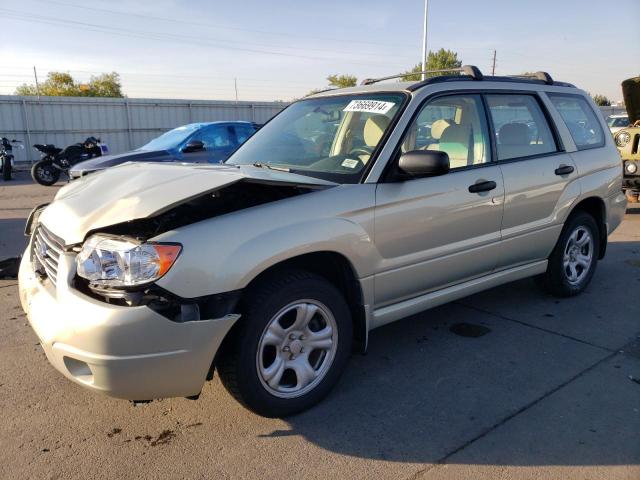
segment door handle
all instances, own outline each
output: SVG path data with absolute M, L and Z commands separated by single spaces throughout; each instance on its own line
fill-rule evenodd
M 492 181 L 480 181 L 468 187 L 469 192 L 473 193 L 477 193 L 486 192 L 495 189 L 497 186 L 496 182 Z
M 555 174 L 560 176 L 564 175 L 568 175 L 574 171 L 574 167 L 569 165 L 562 165 L 555 169 Z

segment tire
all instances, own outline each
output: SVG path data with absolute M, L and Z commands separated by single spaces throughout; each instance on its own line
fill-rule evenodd
M 12 170 L 11 159 L 6 157 L 5 156 L 1 162 L 3 164 L 1 165 L 2 169 L 2 176 L 4 181 L 10 181 L 12 178 Z
M 571 215 L 566 222 L 558 241 L 548 260 L 547 272 L 537 278 L 539 285 L 545 290 L 555 296 L 562 297 L 570 297 L 579 294 L 587 287 L 595 272 L 597 264 L 600 245 L 599 238 L 599 229 L 593 217 L 588 213 L 580 211 Z
M 45 186 L 50 186 L 56 183 L 60 176 L 60 170 L 54 167 L 50 160 L 40 160 L 32 166 L 31 171 L 31 175 L 34 181 L 39 184 Z
M 338 380 L 351 353 L 353 329 L 350 311 L 345 300 L 338 290 L 323 277 L 302 270 L 289 270 L 262 282 L 248 292 L 241 306 L 242 317 L 226 339 L 216 359 L 216 366 L 223 384 L 233 397 L 246 407 L 259 415 L 267 417 L 285 417 L 308 409 L 326 396 Z M 324 348 L 315 348 L 312 344 L 315 335 L 315 345 Z

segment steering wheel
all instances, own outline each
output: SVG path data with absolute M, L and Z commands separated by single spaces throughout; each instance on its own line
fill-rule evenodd
M 360 154 L 372 156 L 371 155 L 373 151 L 373 148 L 367 147 L 356 147 L 349 152 L 349 155 L 362 155 Z

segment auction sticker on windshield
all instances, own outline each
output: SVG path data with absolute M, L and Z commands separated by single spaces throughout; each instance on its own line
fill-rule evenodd
M 362 112 L 384 114 L 388 112 L 396 103 L 374 100 L 352 100 L 344 109 L 343 111 L 348 112 Z

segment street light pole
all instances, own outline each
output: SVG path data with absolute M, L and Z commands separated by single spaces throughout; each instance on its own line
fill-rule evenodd
M 426 70 L 427 60 L 427 34 L 428 12 L 428 0 L 425 0 L 424 7 L 424 21 L 423 38 L 422 61 L 422 71 Z M 422 72 L 421 76 L 421 80 L 426 80 L 426 74 Z

